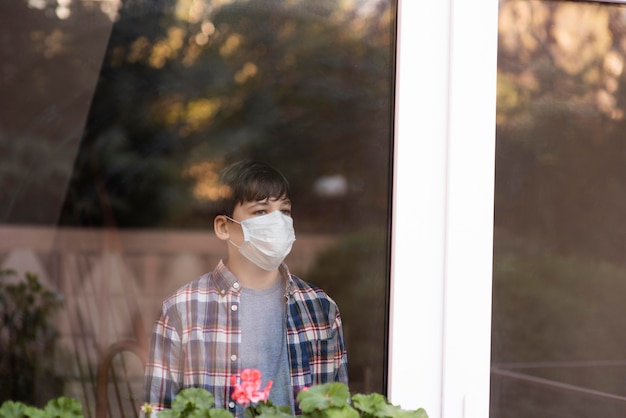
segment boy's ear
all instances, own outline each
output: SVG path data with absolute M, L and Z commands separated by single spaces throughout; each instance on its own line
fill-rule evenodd
M 228 219 L 223 215 L 219 215 L 214 218 L 214 231 L 216 236 L 221 240 L 226 240 L 230 238 L 228 231 L 227 225 Z

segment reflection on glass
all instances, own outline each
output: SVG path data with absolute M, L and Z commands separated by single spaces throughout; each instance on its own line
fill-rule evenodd
M 626 79 L 624 73 L 626 58 L 626 10 L 623 6 L 592 3 L 500 0 L 498 95 L 493 297 L 491 417 L 541 416 L 546 417 L 622 417 L 626 408 L 626 329 L 622 323 L 626 314 L 623 296 L 626 291 L 626 266 L 623 252 L 626 247 L 626 226 L 622 217 L 626 210 L 626 114 Z
M 390 185 L 395 24 L 395 2 L 387 0 L 329 1 L 156 1 L 141 0 L 71 1 L 22 0 L 0 3 L 0 94 L 13 100 L 0 114 L 0 267 L 15 269 L 19 277 L 33 271 L 46 288 L 61 295 L 64 303 L 50 330 L 60 333 L 55 351 L 56 390 L 85 402 L 88 416 L 97 416 L 96 403 L 102 401 L 102 387 L 107 387 L 110 404 L 136 411 L 147 336 L 165 295 L 207 271 L 225 254 L 211 233 L 213 204 L 221 191 L 215 187 L 216 173 L 227 164 L 245 158 L 261 159 L 279 168 L 292 182 L 297 241 L 287 262 L 294 273 L 325 288 L 341 307 L 350 360 L 351 390 L 385 392 Z M 37 403 L 49 396 L 39 382 Z M 97 376 L 107 376 L 100 386 Z M 130 392 L 122 386 L 130 381 Z

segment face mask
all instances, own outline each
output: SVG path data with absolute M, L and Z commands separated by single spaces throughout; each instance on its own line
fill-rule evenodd
M 289 253 L 295 240 L 295 233 L 293 227 L 293 220 L 279 211 L 275 211 L 268 214 L 254 217 L 238 222 L 233 219 L 228 217 L 232 221 L 241 225 L 243 230 L 244 240 L 241 246 L 238 246 L 229 240 L 231 244 L 238 248 L 240 253 L 259 267 L 265 270 L 270 271 L 276 270 Z

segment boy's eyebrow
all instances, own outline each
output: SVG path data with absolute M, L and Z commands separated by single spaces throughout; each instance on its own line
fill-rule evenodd
M 270 200 L 277 201 L 278 201 L 286 205 L 290 205 L 292 204 L 290 199 L 284 198 L 286 199 L 280 199 L 266 198 L 255 202 L 251 202 L 248 207 L 253 208 L 251 207 L 260 206 L 265 206 L 269 205 L 270 201 Z

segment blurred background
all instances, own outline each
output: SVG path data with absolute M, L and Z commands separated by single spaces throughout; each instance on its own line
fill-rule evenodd
M 626 7 L 610 2 L 500 0 L 499 37 L 493 293 L 491 417 L 623 417 L 626 413 L 626 303 L 626 221 L 626 76 L 623 69 L 626 59 Z
M 181 285 L 212 269 L 226 251 L 212 233 L 212 206 L 217 196 L 216 176 L 223 166 L 244 158 L 262 159 L 282 171 L 291 180 L 297 241 L 287 261 L 293 273 L 324 288 L 338 303 L 342 312 L 349 354 L 351 392 L 386 392 L 387 323 L 395 32 L 396 2 L 388 0 L 251 1 L 239 0 L 19 0 L 0 2 L 0 308 L 3 320 L 0 336 L 0 400 L 13 399 L 40 405 L 58 395 L 72 396 L 84 402 L 86 417 L 134 416 L 142 402 L 141 383 L 147 340 L 163 299 Z

